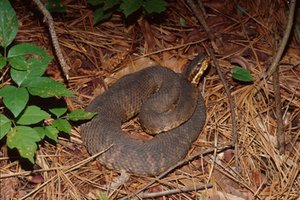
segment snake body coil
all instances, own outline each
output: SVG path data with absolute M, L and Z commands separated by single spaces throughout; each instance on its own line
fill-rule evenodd
M 171 70 L 160 66 L 153 66 L 123 77 L 119 80 L 108 90 L 101 95 L 95 98 L 85 110 L 99 113 L 92 120 L 81 126 L 81 132 L 84 143 L 91 154 L 95 154 L 104 150 L 112 144 L 114 145 L 98 157 L 101 163 L 108 167 L 113 169 L 124 170 L 130 173 L 144 175 L 156 175 L 164 171 L 185 157 L 193 141 L 195 141 L 205 122 L 206 112 L 204 101 L 200 93 L 181 74 L 177 74 Z M 147 130 L 156 125 L 150 124 L 155 120 L 163 124 L 167 127 L 164 132 L 157 135 L 152 139 L 146 142 L 133 139 L 122 133 L 121 126 L 122 122 L 127 120 L 138 114 L 141 110 L 147 112 L 153 113 L 154 112 L 161 113 L 157 117 L 153 116 L 148 118 L 142 111 L 140 118 L 148 124 Z M 183 108 L 187 113 L 180 111 L 169 111 L 166 106 L 170 99 L 175 100 L 179 106 Z M 184 122 L 181 121 L 182 115 L 186 115 L 188 119 Z M 175 128 L 171 124 L 178 122 L 179 126 Z M 156 132 L 160 127 L 152 129 Z M 146 108 L 142 107 L 146 104 Z

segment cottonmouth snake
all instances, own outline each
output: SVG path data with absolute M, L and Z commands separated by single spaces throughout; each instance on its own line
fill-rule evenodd
M 86 111 L 97 112 L 97 115 L 90 121 L 81 126 L 81 134 L 85 145 L 91 154 L 95 154 L 105 149 L 113 144 L 114 145 L 98 157 L 101 163 L 108 167 L 113 169 L 124 170 L 130 173 L 144 175 L 156 175 L 164 171 L 185 157 L 192 143 L 198 136 L 205 122 L 206 116 L 206 110 L 203 98 L 196 88 L 188 82 L 184 75 L 178 74 L 167 68 L 157 66 L 153 66 L 125 76 L 120 79 L 108 90 L 101 95 L 97 97 L 87 106 Z M 158 114 L 158 120 L 153 117 L 148 119 L 146 114 L 141 114 L 142 121 L 149 123 L 147 129 L 151 129 L 151 121 L 155 120 L 173 129 L 163 132 L 157 135 L 151 140 L 146 142 L 137 140 L 129 137 L 122 132 L 121 127 L 121 123 L 139 114 L 140 110 L 147 112 L 160 112 L 165 110 L 167 114 L 164 113 Z M 188 119 L 184 122 L 179 122 L 179 127 L 173 128 L 172 121 L 180 121 L 182 111 L 170 111 L 171 108 L 165 106 L 168 100 L 173 99 L 174 92 L 180 96 L 175 98 L 176 103 L 188 111 L 184 111 Z M 149 104 L 147 109 L 142 108 L 144 104 Z M 171 122 L 165 122 L 169 117 Z M 168 91 L 173 93 L 168 95 Z

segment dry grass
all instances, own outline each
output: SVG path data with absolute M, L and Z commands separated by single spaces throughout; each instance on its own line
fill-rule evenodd
M 292 37 L 280 67 L 280 81 L 284 127 L 286 138 L 286 152 L 281 156 L 276 148 L 276 116 L 272 80 L 266 81 L 261 90 L 256 96 L 251 96 L 252 84 L 247 85 L 233 81 L 230 74 L 233 60 L 239 60 L 252 74 L 256 82 L 270 65 L 274 38 L 274 26 L 281 37 L 285 27 L 287 5 L 282 1 L 266 1 L 240 1 L 239 5 L 247 10 L 247 14 L 239 15 L 233 4 L 220 1 L 207 1 L 205 5 L 209 16 L 206 20 L 212 30 L 223 43 L 219 44 L 218 59 L 231 90 L 236 107 L 237 121 L 237 129 L 239 136 L 239 148 L 238 155 L 234 155 L 233 150 L 227 150 L 221 154 L 206 155 L 190 162 L 157 182 L 145 191 L 150 192 L 168 191 L 180 188 L 192 188 L 212 183 L 212 189 L 194 190 L 155 198 L 165 199 L 299 199 L 300 177 L 300 146 L 299 142 L 300 130 L 300 54 L 299 41 Z M 208 42 L 206 34 L 198 24 L 191 12 L 182 1 L 177 4 L 171 2 L 162 23 L 153 23 L 145 34 L 149 34 L 154 42 L 149 46 L 137 24 L 124 25 L 120 15 L 114 15 L 111 20 L 97 26 L 92 26 L 92 13 L 82 1 L 64 1 L 68 8 L 67 13 L 54 16 L 59 41 L 67 61 L 72 68 L 70 76 L 69 87 L 79 97 L 68 101 L 69 108 L 77 108 L 86 106 L 93 97 L 101 92 L 122 75 L 156 63 L 181 71 L 183 66 L 199 51 L 205 51 Z M 119 175 L 115 172 L 107 169 L 89 156 L 81 142 L 79 131 L 75 128 L 70 139 L 62 137 L 57 145 L 46 142 L 40 143 L 36 161 L 40 167 L 33 172 L 25 170 L 3 144 L 0 150 L 0 190 L 2 199 L 100 199 L 100 194 L 112 199 L 120 198 L 141 188 L 154 178 L 132 176 L 124 186 L 117 190 L 109 190 L 104 187 Z M 214 68 L 211 67 L 200 88 L 204 94 L 208 112 L 207 124 L 195 144 L 189 154 L 231 141 L 231 121 L 228 100 L 221 82 Z M 26 5 L 20 1 L 14 1 L 14 7 L 17 11 L 20 27 L 16 42 L 31 42 L 43 46 L 52 54 L 52 46 L 42 20 L 33 12 L 34 6 Z M 62 80 L 57 61 L 53 61 L 47 73 L 57 80 Z M 185 18 L 186 27 L 179 26 L 179 17 Z M 236 169 L 233 157 L 238 156 L 240 169 Z M 79 165 L 83 160 L 84 164 Z

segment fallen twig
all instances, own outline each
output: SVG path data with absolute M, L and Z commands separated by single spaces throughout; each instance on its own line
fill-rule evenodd
M 256 86 L 254 92 L 253 90 L 253 95 L 255 95 L 261 88 L 265 80 L 269 79 L 271 75 L 275 72 L 279 62 L 282 57 L 284 51 L 286 47 L 287 42 L 289 38 L 293 23 L 294 15 L 295 11 L 296 1 L 295 0 L 291 0 L 290 3 L 290 8 L 287 25 L 283 38 L 282 38 L 280 46 L 272 63 L 270 67 L 266 73 L 261 79 Z
M 226 81 L 225 80 L 223 74 L 217 61 L 214 52 L 212 48 L 208 48 L 210 56 L 212 57 L 213 63 L 224 86 L 225 91 L 227 95 L 229 102 L 230 109 L 231 113 L 232 123 L 232 141 L 235 145 L 235 155 L 236 167 L 238 171 L 238 135 L 236 131 L 236 119 L 235 108 L 232 96 L 231 95 L 229 88 Z M 188 0 L 187 2 L 192 9 L 198 20 L 202 25 L 208 34 L 208 36 L 211 42 L 212 47 L 214 47 L 214 49 L 217 49 L 214 44 L 214 40 L 215 38 L 208 26 L 205 20 L 203 15 L 194 3 L 193 0 Z
M 45 20 L 48 24 L 50 34 L 55 51 L 57 57 L 61 66 L 65 79 L 68 80 L 69 78 L 69 72 L 70 68 L 67 64 L 65 60 L 61 51 L 61 50 L 56 33 L 55 31 L 53 19 L 50 13 L 40 1 L 41 0 L 33 0 L 39 9 L 40 11 L 44 16 L 44 22 Z
M 182 187 L 180 188 L 167 191 L 164 191 L 152 193 L 143 193 L 138 197 L 143 199 L 146 198 L 155 198 L 167 195 L 170 195 L 183 192 L 188 192 L 202 190 L 210 188 L 212 188 L 212 184 L 208 183 L 210 184 L 202 185 L 187 187 Z

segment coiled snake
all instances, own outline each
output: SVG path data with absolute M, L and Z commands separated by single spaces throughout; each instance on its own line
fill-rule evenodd
M 153 66 L 125 76 L 120 79 L 108 90 L 94 99 L 91 104 L 87 106 L 86 111 L 97 112 L 97 115 L 90 121 L 81 126 L 81 134 L 85 145 L 91 154 L 95 154 L 105 149 L 113 144 L 114 145 L 98 157 L 101 163 L 107 167 L 113 169 L 124 170 L 130 173 L 144 175 L 156 175 L 164 171 L 185 157 L 193 141 L 196 140 L 205 122 L 206 116 L 206 110 L 203 98 L 196 88 L 186 79 L 185 75 L 178 74 L 167 68 L 157 66 Z M 121 127 L 121 123 L 137 115 L 137 113 L 142 122 L 147 123 L 144 125 L 148 131 L 160 132 L 160 130 L 164 131 L 149 141 L 140 141 L 129 137 L 122 132 Z M 159 125 L 154 125 L 157 121 Z

